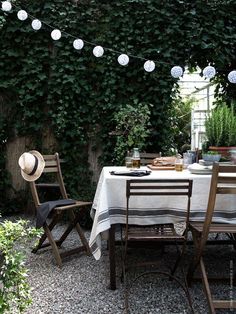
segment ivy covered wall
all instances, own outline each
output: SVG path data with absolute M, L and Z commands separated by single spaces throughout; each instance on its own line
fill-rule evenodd
M 194 67 L 198 65 L 203 68 L 209 63 L 214 65 L 218 72 L 215 82 L 223 86 L 223 93 L 229 98 L 236 98 L 235 86 L 227 81 L 227 74 L 236 67 L 235 51 L 236 45 L 236 4 L 234 0 L 223 1 L 181 0 L 125 0 L 121 1 L 95 0 L 68 1 L 58 0 L 20 0 L 13 3 L 47 24 L 66 32 L 58 42 L 52 41 L 50 34 L 53 29 L 45 25 L 37 32 L 32 29 L 30 18 L 22 22 L 16 16 L 18 10 L 14 7 L 11 13 L 0 13 L 2 27 L 0 31 L 0 89 L 2 112 L 0 121 L 1 149 L 0 164 L 1 198 L 6 188 L 8 179 L 5 169 L 5 152 L 7 144 L 22 136 L 28 138 L 28 149 L 34 148 L 47 153 L 44 141 L 49 134 L 55 138 L 55 146 L 50 149 L 56 149 L 66 161 L 64 172 L 68 188 L 73 196 L 78 192 L 88 196 L 92 185 L 88 161 L 88 149 L 96 150 L 99 146 L 103 153 L 100 159 L 101 164 L 112 164 L 115 139 L 108 134 L 115 129 L 113 117 L 120 107 L 126 104 L 142 103 L 152 104 L 151 120 L 152 131 L 148 141 L 147 149 L 151 151 L 163 151 L 171 145 L 171 122 L 170 117 L 172 98 L 175 93 L 174 85 L 176 81 L 170 75 L 170 68 L 175 65 Z M 103 58 L 97 58 L 91 53 L 94 46 L 85 43 L 85 47 L 80 51 L 75 50 L 72 45 L 74 39 L 70 34 L 106 48 Z M 106 47 L 141 58 L 130 58 L 130 64 L 124 68 L 117 63 L 118 53 L 111 52 Z M 144 72 L 142 57 L 157 61 L 155 71 L 151 73 Z

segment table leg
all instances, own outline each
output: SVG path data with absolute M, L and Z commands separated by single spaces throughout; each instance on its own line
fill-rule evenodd
M 115 225 L 111 225 L 111 227 L 109 230 L 109 252 L 110 270 L 110 289 L 112 290 L 116 290 L 116 268 L 115 251 Z

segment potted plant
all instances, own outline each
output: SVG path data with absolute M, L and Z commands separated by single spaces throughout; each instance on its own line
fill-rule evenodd
M 233 106 L 229 107 L 222 101 L 218 106 L 211 111 L 205 122 L 205 129 L 207 141 L 208 150 L 219 152 L 222 156 L 229 156 L 229 150 L 235 149 L 236 143 L 236 117 Z
M 203 161 L 204 159 L 205 165 L 209 165 L 215 163 L 213 162 L 217 162 L 220 161 L 221 157 L 221 153 L 220 155 L 217 151 L 208 151 L 204 153 L 203 151 L 202 156 Z

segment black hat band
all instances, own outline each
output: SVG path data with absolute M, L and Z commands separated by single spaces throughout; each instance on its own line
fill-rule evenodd
M 35 159 L 35 163 L 33 168 L 32 171 L 27 175 L 31 175 L 35 174 L 36 171 L 38 166 L 38 159 L 34 154 Z

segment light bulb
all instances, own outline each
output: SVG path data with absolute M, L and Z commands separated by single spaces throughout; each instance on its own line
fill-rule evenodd
M 39 30 L 42 26 L 42 24 L 40 20 L 36 19 L 34 19 L 31 24 L 33 29 L 35 30 Z
M 231 71 L 228 75 L 228 79 L 230 83 L 236 83 L 236 70 Z
M 94 47 L 93 52 L 94 56 L 99 57 L 100 57 L 104 54 L 104 50 L 103 47 L 99 46 L 95 46 L 97 47 Z
M 182 76 L 183 72 L 183 69 L 179 66 L 175 66 L 171 68 L 171 73 L 172 77 L 176 78 L 180 78 L 178 77 Z
M 155 68 L 155 63 L 153 61 L 149 60 L 145 62 L 144 65 L 144 69 L 148 72 L 152 72 Z
M 51 32 L 51 36 L 53 40 L 59 40 L 61 37 L 61 31 L 57 29 L 55 29 Z
M 18 10 L 17 16 L 19 20 L 23 21 L 27 19 L 28 17 L 28 15 L 26 11 L 24 10 L 20 10 L 19 12 Z
M 129 59 L 128 55 L 124 54 L 121 54 L 118 58 L 118 63 L 123 66 L 127 65 L 129 63 Z
M 73 47 L 77 50 L 81 50 L 83 48 L 84 44 L 83 40 L 79 39 L 75 39 L 73 42 Z
M 215 76 L 216 72 L 215 68 L 211 66 L 208 66 L 204 68 L 203 71 L 203 75 L 207 78 L 213 78 Z
M 10 2 L 8 1 L 3 1 L 2 4 L 2 10 L 6 12 L 9 12 L 12 8 L 12 6 Z

